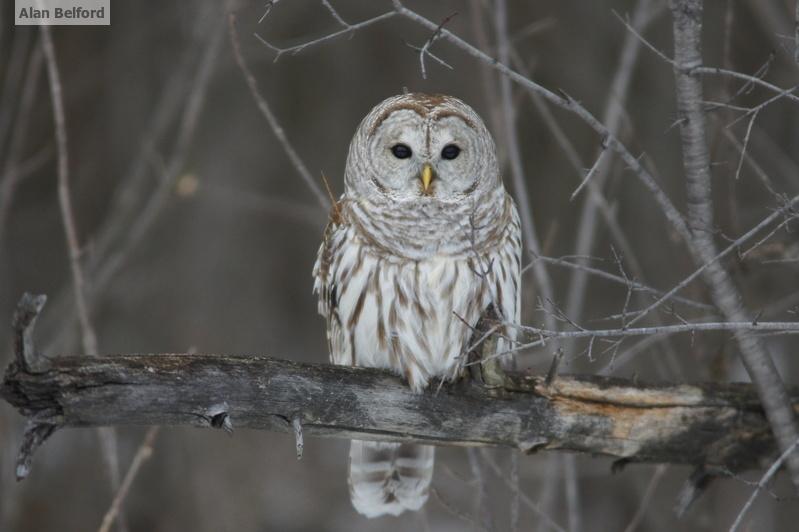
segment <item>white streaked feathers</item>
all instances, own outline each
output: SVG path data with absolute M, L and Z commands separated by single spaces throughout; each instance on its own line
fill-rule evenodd
M 467 250 L 459 256 L 435 255 L 423 260 L 410 260 L 387 257 L 374 251 L 352 226 L 342 225 L 333 231 L 332 243 L 341 251 L 332 254 L 327 282 L 324 286 L 318 276 L 316 290 L 320 291 L 326 286 L 330 296 L 320 298 L 320 313 L 330 317 L 332 325 L 329 331 L 331 361 L 336 364 L 389 368 L 406 377 L 414 390 L 421 391 L 433 377 L 454 378 L 472 334 L 469 324 L 474 326 L 488 306 L 494 303 L 504 319 L 514 322 L 518 319 L 520 255 L 518 219 L 514 206 L 508 201 L 508 222 L 497 245 L 478 254 Z

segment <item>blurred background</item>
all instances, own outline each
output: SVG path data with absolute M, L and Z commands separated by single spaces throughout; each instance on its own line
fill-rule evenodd
M 227 10 L 235 12 L 242 53 L 283 131 L 314 178 L 325 174 L 338 195 L 349 141 L 361 118 L 383 98 L 408 90 L 453 94 L 477 108 L 494 134 L 510 188 L 509 146 L 518 142 L 526 189 L 532 207 L 536 234 L 544 256 L 565 257 L 666 291 L 694 270 L 693 261 L 650 195 L 616 157 L 606 157 L 593 181 L 600 209 L 587 190 L 569 199 L 602 147 L 596 134 L 576 118 L 511 85 L 512 117 L 502 111 L 502 88 L 496 73 L 447 42 L 436 41 L 430 50 L 452 68 L 426 58 L 427 79 L 422 78 L 418 51 L 432 32 L 398 16 L 276 58 L 277 52 L 346 29 L 320 0 L 157 2 L 113 0 L 109 27 L 54 27 L 53 37 L 64 90 L 72 197 L 100 353 L 186 352 L 256 354 L 322 364 L 327 358 L 323 321 L 317 314 L 310 273 L 327 216 L 259 111 L 236 62 L 227 27 Z M 496 531 L 509 528 L 508 450 L 486 450 L 471 455 L 457 448 L 439 450 L 432 494 L 424 512 L 374 520 L 363 519 L 350 508 L 346 483 L 347 441 L 306 438 L 303 461 L 295 461 L 293 437 L 238 429 L 231 438 L 220 431 L 165 427 L 125 501 L 123 529 L 161 531 L 308 530 L 471 530 L 484 526 L 474 497 L 483 482 Z M 507 2 L 507 32 L 497 31 L 498 4 L 490 0 L 426 2 L 408 0 L 407 6 L 437 23 L 456 13 L 445 26 L 495 58 L 504 40 L 512 66 L 553 91 L 564 91 L 609 125 L 654 174 L 674 203 L 684 211 L 684 184 L 672 67 L 624 29 L 627 17 L 658 50 L 672 54 L 671 19 L 665 0 Z M 57 192 L 56 157 L 51 101 L 38 28 L 13 26 L 13 1 L 1 1 L 0 20 L 0 322 L 10 321 L 15 303 L 25 290 L 51 297 L 37 328 L 37 344 L 49 357 L 82 353 Z M 544 454 L 519 459 L 523 496 L 568 530 L 727 530 L 751 492 L 760 471 L 716 480 L 681 520 L 672 511 L 689 467 L 634 465 L 612 475 L 608 458 Z M 13 469 L 24 420 L 5 403 L 0 403 L 0 531 L 96 530 L 113 497 L 96 430 L 62 429 L 37 453 L 31 477 L 17 485 Z M 708 133 L 713 162 L 715 212 L 720 246 L 749 229 L 779 206 L 775 195 L 799 193 L 799 108 L 783 98 L 759 111 L 736 179 L 749 120 L 740 110 L 708 103 Z M 705 64 L 756 74 L 786 89 L 799 83 L 799 66 L 794 61 L 793 0 L 719 0 L 706 3 L 703 32 Z M 673 381 L 747 381 L 734 339 L 725 333 L 625 340 L 616 350 L 595 347 L 589 359 L 584 343 L 566 344 L 562 371 Z M 797 321 L 799 314 L 799 226 L 788 223 L 747 256 L 726 261 L 749 309 L 763 320 Z M 637 291 L 627 302 L 627 286 L 547 263 L 553 301 L 571 320 L 594 328 L 619 327 L 618 314 L 650 301 Z M 747 520 L 752 530 L 792 530 L 799 516 L 799 507 L 787 481 L 781 477 L 757 500 Z M 706 99 L 750 109 L 773 95 L 725 77 L 706 78 Z M 765 342 L 787 382 L 797 384 L 797 336 L 767 336 Z M 352 25 L 393 9 L 389 1 L 331 0 L 337 16 Z M 542 293 L 530 271 L 525 274 L 524 322 L 543 326 Z M 118 466 L 124 474 L 146 428 L 118 428 Z M 676 304 L 647 319 L 650 324 L 702 318 L 713 312 Z M 545 373 L 553 352 L 548 348 L 521 353 L 520 364 Z M 521 507 L 522 530 L 548 529 L 526 502 Z M 2 366 L 10 362 L 10 329 L 0 326 Z M 708 304 L 706 287 L 695 281 L 682 294 Z

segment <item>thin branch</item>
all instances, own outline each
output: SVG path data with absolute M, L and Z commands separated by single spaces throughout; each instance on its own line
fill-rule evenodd
M 489 531 L 494 530 L 493 518 L 488 499 L 487 486 L 484 475 L 481 455 L 476 448 L 471 447 L 466 449 L 468 462 L 472 475 L 475 488 L 474 493 L 476 513 L 476 518 L 484 530 Z
M 720 128 L 720 131 L 723 135 L 740 153 L 742 158 L 743 158 L 763 184 L 766 189 L 773 195 L 775 194 L 775 188 L 771 178 L 755 159 L 746 151 L 743 143 L 737 139 L 733 133 L 727 128 Z M 757 129 L 753 122 L 753 131 Z
M 68 141 L 61 83 L 50 27 L 45 25 L 40 27 L 42 45 L 48 76 L 55 129 L 57 154 L 58 194 L 62 221 L 65 233 L 77 313 L 80 326 L 82 343 L 85 354 L 90 357 L 97 356 L 98 350 L 96 334 L 89 315 L 82 261 L 76 223 L 74 217 L 69 186 L 70 179 L 69 172 Z M 112 489 L 116 489 L 119 484 L 119 473 L 116 432 L 112 429 L 100 427 L 98 434 L 102 454 L 108 469 L 109 479 Z
M 144 205 L 139 207 L 130 226 L 123 226 L 125 230 L 122 241 L 115 250 L 109 250 L 97 267 L 93 278 L 95 291 L 100 292 L 120 269 L 124 263 L 128 253 L 138 244 L 151 229 L 168 201 L 172 197 L 175 183 L 183 171 L 205 100 L 210 82 L 223 40 L 225 26 L 221 23 L 215 23 L 211 36 L 201 58 L 179 123 L 175 145 L 170 156 L 165 165 L 158 187 L 148 198 Z
M 568 519 L 569 531 L 580 532 L 582 529 L 582 524 L 581 505 L 579 487 L 577 475 L 577 457 L 573 454 L 568 454 L 561 457 L 563 464 L 564 487 L 566 498 L 566 508 Z
M 349 28 L 351 26 L 347 22 L 343 20 L 343 19 L 328 0 L 322 0 L 323 6 L 327 8 L 331 15 L 341 26 L 345 28 Z
M 795 92 L 799 88 L 799 84 L 787 89 L 785 89 L 770 98 L 755 106 L 747 109 L 742 115 L 731 122 L 727 127 L 730 127 L 739 121 L 747 117 L 748 116 L 755 115 L 772 103 Z
M 84 352 L 89 356 L 95 356 L 98 352 L 96 335 L 89 317 L 84 275 L 82 268 L 80 245 L 71 200 L 69 185 L 70 178 L 69 173 L 68 142 L 61 84 L 50 28 L 45 25 L 40 28 L 43 49 L 49 81 L 57 150 L 58 195 L 62 221 L 65 233 L 77 313 L 82 333 L 82 341 Z
M 584 178 L 573 192 L 570 197 L 570 201 L 573 201 L 580 192 L 588 183 L 594 175 L 596 175 L 598 169 L 603 162 L 607 150 L 604 144 L 599 155 L 596 160 L 593 166 L 589 170 L 586 174 Z
M 424 52 L 424 53 L 439 64 L 450 70 L 455 69 L 451 65 L 439 57 L 428 50 Z M 424 47 L 420 47 L 407 42 L 405 44 L 410 48 L 418 52 L 422 53 Z
M 4 110 L 0 118 L 0 160 L 4 159 L 3 149 L 6 144 L 7 137 L 11 131 L 15 120 L 19 115 L 17 107 L 21 92 L 24 99 L 24 92 L 27 88 L 24 83 L 20 86 L 19 82 L 22 78 L 27 64 L 29 72 L 31 62 L 28 58 L 31 39 L 35 34 L 32 28 L 15 28 L 8 56 L 4 66 L 2 90 L 0 90 L 0 109 Z
M 276 61 L 284 54 L 297 54 L 308 48 L 310 48 L 348 34 L 352 34 L 357 31 L 388 19 L 396 15 L 396 11 L 390 11 L 358 23 L 354 24 L 349 24 L 343 21 L 332 8 L 330 4 L 325 2 L 326 6 L 331 13 L 336 13 L 335 19 L 345 27 L 343 29 L 327 34 L 319 38 L 311 40 L 292 46 L 284 48 L 279 47 L 272 44 L 257 33 L 254 33 L 254 37 L 276 54 L 274 61 Z
M 746 74 L 721 68 L 700 66 L 691 68 L 689 74 L 705 74 L 726 76 L 747 81 L 747 82 L 767 89 L 775 93 L 779 96 L 799 104 L 799 96 L 790 93 L 796 89 L 796 87 L 785 89 L 765 81 L 756 76 Z
M 622 277 L 598 268 L 596 268 L 561 258 L 539 256 L 532 259 L 534 261 L 541 261 L 551 264 L 571 269 L 580 269 L 591 275 L 630 287 L 634 290 L 648 293 L 660 297 L 664 292 L 631 279 L 626 279 Z M 669 299 L 695 308 L 710 311 L 716 310 L 713 306 L 680 296 L 672 295 Z M 522 269 L 522 273 L 526 272 L 530 267 L 530 263 Z
M 584 181 L 593 185 L 598 192 L 587 197 L 580 210 L 574 255 L 583 256 L 590 255 L 596 243 L 597 235 L 600 225 L 597 220 L 598 214 L 602 213 L 614 238 L 628 257 L 634 257 L 632 247 L 626 243 L 626 239 L 620 238 L 621 231 L 610 221 L 598 199 L 603 188 L 610 175 L 612 153 L 607 148 L 608 144 L 603 138 L 601 142 L 601 150 L 594 167 L 595 176 L 589 172 Z M 626 35 L 607 97 L 601 121 L 614 136 L 619 134 L 625 104 L 633 78 L 633 73 L 640 54 L 641 43 L 630 35 Z M 582 319 L 587 289 L 587 277 L 585 271 L 575 270 L 570 277 L 566 304 L 567 312 L 576 319 Z M 632 17 L 632 25 L 643 32 L 661 11 L 663 6 L 653 0 L 637 0 Z M 587 261 L 578 259 L 578 263 L 587 265 Z
M 742 245 L 779 218 L 787 214 L 797 205 L 799 205 L 799 195 L 797 195 L 773 212 L 754 227 L 732 242 L 723 250 L 714 256 L 705 260 L 697 269 L 667 292 L 651 305 L 639 313 L 637 317 L 630 321 L 628 326 L 638 321 L 655 309 L 659 307 L 666 301 L 688 285 L 708 269 L 739 249 Z
M 752 493 L 738 514 L 735 520 L 731 526 L 728 532 L 736 532 L 740 526 L 747 512 L 756 499 L 760 491 L 765 488 L 769 481 L 777 472 L 782 465 L 787 460 L 790 455 L 796 451 L 799 444 L 799 440 L 796 440 L 793 444 L 786 449 L 772 464 L 760 479 Z
M 590 338 L 590 343 L 587 352 L 589 360 L 595 338 L 619 338 L 612 343 L 612 349 L 616 350 L 623 339 L 630 337 L 648 336 L 647 343 L 653 342 L 656 336 L 665 336 L 677 334 L 689 333 L 693 336 L 698 332 L 721 331 L 733 332 L 739 334 L 750 331 L 769 335 L 792 334 L 799 334 L 799 322 L 761 322 L 754 319 L 750 321 L 734 322 L 705 322 L 693 323 L 682 320 L 681 324 L 632 328 L 628 327 L 612 329 L 586 329 L 573 324 L 577 330 L 567 331 L 546 329 L 532 326 L 516 325 L 509 323 L 502 323 L 507 327 L 514 327 L 537 339 L 527 342 L 516 340 L 512 348 L 492 354 L 481 361 L 469 362 L 467 366 L 510 355 L 527 349 L 546 345 L 552 339 L 571 339 Z
M 667 469 L 667 466 L 662 464 L 657 466 L 642 496 L 639 506 L 629 524 L 625 527 L 624 532 L 634 532 L 638 527 L 642 521 L 654 494 L 655 491 Z
M 295 169 L 313 194 L 320 205 L 326 210 L 330 208 L 330 203 L 319 185 L 293 147 L 269 105 L 259 90 L 257 82 L 242 55 L 236 24 L 235 14 L 230 13 L 228 17 L 228 24 L 230 40 L 233 48 L 236 61 L 245 79 L 253 99 L 272 130 L 281 146 L 286 153 Z
M 196 34 L 199 53 L 192 46 L 166 85 L 159 102 L 155 105 L 150 123 L 142 136 L 143 140 L 131 167 L 116 190 L 108 215 L 102 226 L 92 238 L 92 252 L 87 263 L 92 289 L 87 295 L 92 303 L 100 298 L 105 288 L 124 264 L 126 258 L 151 228 L 173 194 L 175 183 L 183 170 L 202 110 L 224 35 L 225 25 L 216 18 L 201 13 L 197 22 Z M 59 349 L 73 344 L 72 319 L 66 311 L 72 304 L 68 292 L 61 292 L 53 304 L 61 318 L 58 322 L 53 321 L 48 336 L 53 337 L 47 348 Z M 151 191 L 151 161 L 158 142 L 168 135 L 174 141 L 162 175 L 156 176 L 156 189 Z M 176 131 L 171 128 L 177 115 Z M 209 20 L 204 25 L 199 20 Z M 198 54 L 200 59 L 193 65 Z
M 432 55 L 429 50 L 435 42 L 440 36 L 441 31 L 446 24 L 454 17 L 458 14 L 454 12 L 443 19 L 437 28 L 419 50 L 419 57 L 421 73 L 423 79 L 427 79 L 425 63 L 425 55 L 429 55 L 435 59 L 440 63 L 450 68 L 453 68 L 442 60 Z
M 510 164 L 512 181 L 522 227 L 522 234 L 525 247 L 536 256 L 542 254 L 526 183 L 516 122 L 516 114 L 512 99 L 512 89 L 510 81 L 506 76 L 502 75 L 499 80 L 499 96 L 501 104 L 501 121 Z M 495 7 L 495 26 L 498 42 L 498 53 L 500 61 L 508 63 L 510 55 L 510 45 L 507 24 L 507 0 L 498 0 Z M 552 280 L 544 264 L 535 262 L 532 266 L 537 288 L 545 300 L 550 301 L 554 300 L 554 290 Z M 555 329 L 557 325 L 552 316 L 547 312 L 545 318 L 548 328 Z
M 736 181 L 739 179 L 744 160 L 752 129 L 755 121 L 758 115 L 759 110 L 752 114 L 747 127 L 741 150 L 739 161 L 736 169 L 735 176 Z
M 784 89 L 763 80 L 757 75 L 751 75 L 723 68 L 698 65 L 678 65 L 676 61 L 657 48 L 632 27 L 627 21 L 617 15 L 617 17 L 633 35 L 660 58 L 671 65 L 676 69 L 687 75 L 701 74 L 705 74 L 725 76 L 743 80 L 748 84 L 760 86 L 778 94 L 781 97 L 785 97 L 790 100 L 795 102 L 799 102 L 799 97 L 790 93 L 797 88 Z
M 0 242 L 2 242 L 6 227 L 10 209 L 17 185 L 23 178 L 25 174 L 24 163 L 20 164 L 20 159 L 31 121 L 31 113 L 37 96 L 43 58 L 41 46 L 36 46 L 30 57 L 22 86 L 22 97 L 17 105 L 18 109 L 16 123 L 2 170 L 0 186 Z M 8 112 L 7 117 L 12 115 Z M 50 149 L 48 148 L 48 159 Z
M 498 478 L 510 489 L 516 490 L 519 495 L 521 502 L 534 513 L 543 520 L 546 525 L 559 532 L 565 532 L 564 528 L 545 512 L 542 510 L 541 506 L 534 501 L 514 484 L 504 473 L 499 465 L 487 453 L 483 452 L 482 455 L 486 463 Z
M 533 342 L 519 345 L 518 349 L 526 348 L 541 345 L 549 338 L 596 338 L 646 336 L 715 331 L 727 331 L 731 332 L 750 331 L 776 331 L 791 334 L 799 334 L 799 322 L 774 322 L 746 321 L 744 322 L 713 322 L 687 323 L 634 328 L 630 327 L 611 329 L 582 329 L 574 331 L 551 330 L 529 326 L 517 325 L 518 329 L 532 335 L 543 337 Z
M 473 517 L 465 513 L 456 507 L 446 499 L 443 496 L 436 487 L 432 487 L 430 491 L 436 501 L 451 515 L 459 519 L 477 529 L 485 530 L 481 523 L 476 522 Z
M 521 490 L 519 474 L 519 457 L 517 453 L 511 453 L 510 460 L 508 483 L 511 491 L 509 510 L 510 532 L 519 532 L 520 528 L 520 498 Z
M 138 473 L 142 465 L 151 457 L 153 450 L 153 445 L 160 427 L 151 427 L 147 432 L 135 455 L 123 480 L 109 508 L 104 516 L 100 526 L 97 532 L 108 532 L 121 511 L 123 503 L 129 492 L 130 488 Z

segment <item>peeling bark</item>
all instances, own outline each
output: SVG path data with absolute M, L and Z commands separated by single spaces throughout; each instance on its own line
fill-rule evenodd
M 13 362 L 7 371 L 0 394 L 26 417 L 40 424 L 71 427 L 126 425 L 184 425 L 220 428 L 220 415 L 232 427 L 294 432 L 293 420 L 298 419 L 305 435 L 465 446 L 505 446 L 528 452 L 555 449 L 605 455 L 627 462 L 655 462 L 685 464 L 737 471 L 767 463 L 777 453 L 774 440 L 754 389 L 748 384 L 715 384 L 693 385 L 648 384 L 594 376 L 558 376 L 549 386 L 543 377 L 520 373 L 507 373 L 501 386 L 488 387 L 468 380 L 415 395 L 399 378 L 381 370 L 299 363 L 264 357 L 238 357 L 219 355 L 162 354 L 56 358 L 47 370 L 35 371 Z M 799 390 L 792 393 L 795 409 L 799 400 Z

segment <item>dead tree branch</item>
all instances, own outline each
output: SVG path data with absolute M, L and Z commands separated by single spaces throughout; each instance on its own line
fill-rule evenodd
M 39 359 L 31 342 L 32 326 L 43 301 L 28 295 L 21 301 L 16 359 L 6 371 L 0 395 L 29 419 L 30 430 L 21 450 L 20 463 L 29 468 L 32 453 L 56 428 L 126 425 L 185 425 L 217 428 L 234 427 L 272 430 L 293 434 L 298 420 L 305 435 L 392 441 L 405 441 L 454 446 L 505 446 L 529 453 L 544 449 L 583 452 L 617 458 L 621 463 L 648 462 L 701 465 L 728 471 L 738 471 L 771 463 L 778 451 L 753 386 L 745 384 L 649 384 L 596 376 L 557 376 L 549 383 L 544 377 L 523 373 L 505 374 L 500 385 L 487 386 L 466 380 L 415 395 L 399 377 L 374 369 L 297 363 L 265 357 L 242 357 L 219 355 L 153 354 Z M 790 391 L 795 408 L 799 408 L 799 390 Z

